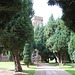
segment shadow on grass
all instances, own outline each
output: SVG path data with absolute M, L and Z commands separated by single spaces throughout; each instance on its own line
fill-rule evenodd
M 37 66 L 35 64 L 31 64 L 28 66 Z M 26 64 L 22 64 L 20 65 L 25 65 L 26 67 Z
M 15 74 L 13 75 L 28 75 L 28 72 L 23 70 L 23 72 L 15 72 Z

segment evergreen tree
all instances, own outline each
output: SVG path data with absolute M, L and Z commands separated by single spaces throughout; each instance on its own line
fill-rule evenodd
M 54 53 L 52 50 L 53 43 L 49 42 L 54 40 L 51 40 L 54 38 L 52 38 L 55 32 L 56 26 L 57 28 L 54 18 L 52 14 L 51 17 L 50 17 L 48 22 L 44 30 L 45 33 L 44 34 L 46 38 L 46 46 L 49 51 Z M 51 52 L 51 54 L 52 54 L 52 53 Z
M 55 21 L 53 15 L 53 13 L 50 17 L 48 22 L 45 28 L 45 34 L 47 39 L 51 37 L 49 36 L 52 36 L 54 34 L 56 26 Z
M 70 36 L 70 32 L 66 26 L 64 26 L 64 22 L 60 19 L 57 20 L 55 25 L 54 28 L 52 28 L 52 26 L 48 27 L 48 28 L 53 29 L 54 30 L 54 32 L 52 32 L 52 29 L 51 32 L 53 33 L 49 36 L 49 38 L 47 39 L 47 41 L 46 41 L 46 45 L 49 50 L 54 53 L 57 59 L 57 62 L 59 63 L 59 65 L 62 65 L 62 55 L 63 55 L 63 53 L 66 53 L 66 51 L 68 51 L 68 42 L 69 42 L 69 36 Z M 52 24 L 49 24 L 52 25 Z M 61 55 L 59 56 L 59 55 Z M 49 29 L 48 30 L 49 30 Z M 49 31 L 50 32 L 50 31 Z M 47 35 L 48 35 L 48 34 Z M 60 59 L 59 59 L 60 58 Z
M 74 15 L 75 11 L 75 1 L 73 0 L 48 0 L 48 4 L 51 5 L 55 5 L 55 4 L 60 6 L 63 10 L 63 14 L 64 12 L 62 19 L 66 22 L 64 23 L 68 23 L 66 24 L 65 25 L 75 32 L 75 24 L 74 26 L 75 22 L 75 13 Z
M 39 32 L 40 28 L 39 24 L 38 24 L 35 29 L 34 34 L 34 36 L 35 48 L 37 48 L 38 44 L 40 41 L 38 38 L 39 38 Z
M 21 15 L 16 18 L 17 17 L 13 17 L 13 18 L 10 23 L 10 24 L 7 25 L 5 30 L 3 31 L 3 35 L 2 36 L 4 37 L 0 39 L 2 39 L 2 44 L 3 44 L 5 49 L 10 50 L 11 50 L 12 53 L 14 58 L 15 66 L 15 71 L 22 71 L 21 65 L 20 64 L 18 52 L 22 50 L 24 47 L 25 42 L 28 41 L 33 41 L 33 36 L 34 38 L 33 34 L 34 34 L 32 23 L 31 20 L 32 14 L 33 16 L 33 11 L 31 5 L 32 5 L 32 1 L 30 0 L 22 0 L 22 10 L 18 13 Z
M 74 59 L 75 62 L 75 33 L 73 32 L 71 32 L 70 41 L 68 45 L 68 50 L 70 57 L 70 58 L 73 62 Z
M 23 61 L 27 66 L 28 67 L 29 67 L 29 63 L 31 63 L 31 51 L 29 43 L 25 43 L 23 54 L 24 56 Z
M 54 39 L 52 40 L 54 40 L 54 44 L 52 48 L 57 51 L 57 53 L 61 54 L 60 55 L 59 64 L 62 65 L 63 59 L 62 57 L 64 57 L 63 54 L 67 53 L 68 49 L 69 36 L 70 36 L 68 28 L 65 26 L 64 27 L 64 23 L 61 19 L 60 22 L 60 26 L 59 24 L 56 30 L 54 35 Z M 66 57 L 67 59 L 67 56 Z M 65 60 L 65 62 L 66 62 L 66 61 Z
M 48 49 L 48 46 L 50 46 L 50 47 L 54 45 L 51 43 L 51 44 L 49 44 L 50 43 L 50 41 L 54 41 L 52 39 L 55 32 L 56 28 L 57 27 L 55 23 L 55 21 L 53 15 L 51 15 L 51 17 L 49 18 L 49 20 L 45 28 L 45 36 L 46 36 L 46 45 Z M 49 48 L 49 50 L 51 50 L 51 48 Z M 51 45 L 51 46 L 50 45 Z
M 8 51 L 8 59 L 11 61 L 13 61 L 13 59 L 12 55 L 10 51 Z
M 0 0 L 0 29 L 4 29 L 6 25 L 11 19 L 14 15 L 20 11 L 22 6 L 22 0 Z
M 49 60 L 50 50 L 49 52 L 46 48 L 46 43 L 45 45 L 46 39 L 46 37 L 44 35 L 44 28 L 46 27 L 37 25 L 35 31 L 34 36 L 35 34 L 35 38 L 34 38 L 36 46 L 35 48 L 37 49 L 40 56 L 41 56 L 41 60 L 45 62 L 49 62 L 49 61 L 48 58 Z

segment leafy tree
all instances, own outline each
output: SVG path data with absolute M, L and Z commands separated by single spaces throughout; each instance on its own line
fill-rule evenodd
M 25 42 L 28 41 L 33 40 L 33 36 L 34 38 L 33 33 L 34 33 L 32 24 L 31 20 L 32 14 L 33 13 L 31 5 L 32 5 L 32 1 L 30 0 L 23 0 L 22 5 L 22 10 L 19 12 L 20 16 L 16 18 L 17 17 L 13 17 L 13 18 L 10 23 L 10 24 L 7 25 L 5 31 L 4 29 L 2 37 L 1 40 L 2 38 L 2 43 L 6 49 L 11 51 L 13 55 L 15 64 L 15 71 L 22 71 L 21 65 L 20 64 L 18 52 L 22 50 L 24 47 Z
M 74 59 L 75 62 L 75 53 L 74 55 L 75 51 L 75 33 L 73 32 L 71 32 L 70 41 L 68 45 L 68 50 L 70 57 L 70 58 L 73 62 Z
M 24 56 L 23 61 L 27 66 L 28 68 L 29 66 L 30 61 L 31 63 L 31 51 L 29 43 L 25 43 L 23 54 Z
M 51 5 L 55 5 L 55 4 L 60 6 L 63 10 L 63 14 L 64 13 L 62 18 L 64 19 L 62 20 L 66 21 L 64 22 L 68 24 L 64 24 L 67 26 L 75 32 L 75 24 L 74 26 L 75 20 L 75 14 L 74 16 L 75 10 L 74 12 L 75 8 L 75 1 L 73 0 L 48 0 L 48 4 Z

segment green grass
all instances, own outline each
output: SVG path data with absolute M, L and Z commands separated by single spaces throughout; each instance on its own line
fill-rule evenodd
M 27 75 L 34 75 L 35 70 L 23 70 L 29 74 Z
M 72 67 L 72 65 L 75 65 L 75 63 L 67 63 L 67 64 L 63 66 L 59 66 L 59 67 L 72 74 L 73 75 L 75 75 L 75 68 Z
M 58 63 L 55 63 L 55 61 L 49 61 L 49 65 L 50 64 L 54 66 L 58 66 Z
M 57 65 L 59 64 L 51 61 L 49 63 L 54 66 L 58 66 L 60 68 L 61 68 L 70 73 L 73 75 L 75 75 L 75 68 L 74 68 L 70 66 L 75 65 L 75 63 L 66 63 L 66 65 L 62 66 Z
M 23 71 L 28 73 L 28 75 L 34 75 L 34 74 L 36 67 L 35 65 L 30 65 L 28 69 L 26 65 L 23 65 L 25 64 L 21 62 L 22 66 L 21 64 Z M 10 70 L 14 70 L 15 69 L 14 62 L 0 62 L 0 68 L 8 69 L 10 72 Z
M 73 68 L 70 66 L 61 66 L 59 67 L 70 73 L 73 75 L 75 75 L 75 68 Z
M 10 69 L 14 69 L 14 62 L 0 62 L 0 68 Z
M 27 66 L 22 65 L 23 71 L 27 72 L 28 74 L 29 75 L 34 75 L 34 74 L 36 67 L 35 65 L 30 65 L 28 69 Z

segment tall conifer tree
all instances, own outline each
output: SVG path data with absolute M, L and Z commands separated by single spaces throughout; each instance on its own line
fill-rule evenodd
M 7 25 L 5 30 L 4 31 L 3 35 L 1 36 L 3 36 L 2 41 L 3 39 L 2 44 L 4 44 L 4 46 L 7 50 L 11 50 L 12 53 L 14 58 L 15 66 L 15 71 L 18 71 L 16 72 L 21 71 L 22 71 L 22 69 L 20 63 L 18 52 L 23 49 L 26 41 L 34 40 L 33 39 L 34 35 L 33 37 L 34 33 L 33 28 L 31 20 L 31 18 L 33 14 L 32 5 L 32 1 L 30 0 L 22 0 L 22 10 L 17 14 L 20 16 L 16 17 L 17 16 L 13 17 L 13 18 L 10 23 L 10 24 Z
M 29 65 L 31 62 L 31 48 L 29 44 L 30 43 L 25 43 L 24 50 L 23 49 L 23 54 L 24 56 L 23 61 L 27 66 L 28 68 L 29 66 Z

